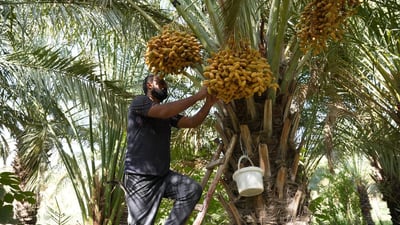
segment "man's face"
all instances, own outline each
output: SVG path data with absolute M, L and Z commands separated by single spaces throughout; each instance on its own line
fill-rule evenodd
M 152 96 L 156 98 L 161 102 L 167 98 L 168 96 L 168 86 L 164 79 L 159 79 L 161 78 L 157 76 L 153 78 L 152 84 L 152 88 L 151 92 Z
M 159 76 L 155 76 L 153 80 L 153 86 L 158 87 L 160 89 L 167 89 L 168 87 L 168 86 L 165 80 L 160 78 Z

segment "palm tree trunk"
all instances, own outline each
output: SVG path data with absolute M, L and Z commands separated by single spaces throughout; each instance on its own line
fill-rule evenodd
M 241 221 L 231 221 L 236 224 L 307 224 L 309 220 L 309 213 L 306 207 L 309 197 L 306 190 L 306 180 L 299 179 L 299 153 L 293 143 L 294 132 L 297 128 L 298 119 L 295 115 L 289 116 L 284 112 L 289 101 L 283 97 L 273 106 L 272 101 L 265 98 L 258 98 L 237 100 L 231 104 L 222 106 L 222 112 L 218 118 L 217 128 L 224 142 L 233 138 L 235 134 L 239 134 L 240 138 L 224 173 L 224 177 L 231 178 L 238 169 L 237 162 L 242 155 L 247 155 L 255 165 L 264 171 L 264 192 L 258 196 L 248 197 L 239 196 L 237 184 L 232 179 L 226 179 L 226 190 L 230 199 L 225 202 L 234 202 L 230 209 L 230 213 L 239 212 Z
M 376 159 L 372 160 L 370 161 L 372 161 L 372 165 L 378 170 L 379 174 L 378 174 L 373 177 L 375 181 L 378 185 L 378 187 L 383 196 L 382 200 L 386 201 L 390 214 L 392 222 L 395 225 L 400 224 L 400 191 L 399 193 L 400 187 L 400 183 L 395 180 L 396 179 L 391 179 L 391 177 L 395 177 L 395 175 L 388 175 L 389 170 L 383 170 Z
M 233 202 L 229 214 L 240 213 L 240 222 L 231 221 L 235 224 L 266 224 L 281 225 L 308 224 L 310 220 L 310 213 L 307 207 L 310 196 L 307 191 L 308 178 L 303 175 L 303 169 L 299 164 L 301 144 L 295 145 L 295 134 L 299 126 L 300 116 L 306 97 L 317 90 L 318 77 L 317 68 L 311 72 L 309 83 L 298 87 L 294 84 L 289 85 L 288 92 L 277 96 L 275 102 L 265 96 L 254 96 L 253 98 L 236 100 L 232 103 L 220 106 L 220 112 L 217 117 L 216 129 L 219 133 L 225 146 L 228 146 L 229 141 L 236 134 L 240 135 L 239 142 L 236 146 L 224 173 L 225 181 L 225 188 L 230 199 L 225 202 Z M 252 197 L 244 197 L 239 195 L 236 183 L 231 179 L 234 173 L 238 168 L 237 162 L 242 155 L 247 155 L 255 165 L 261 168 L 264 172 L 263 182 L 264 190 L 262 194 Z M 295 101 L 297 108 L 292 113 L 290 108 Z M 296 96 L 293 94 L 296 88 L 299 89 Z
M 365 185 L 360 182 L 361 183 L 357 183 L 357 190 L 360 200 L 360 204 L 361 210 L 363 217 L 364 220 L 367 225 L 375 225 L 370 212 L 372 208 L 370 202 L 368 195 L 367 189 Z
M 16 219 L 21 222 L 19 223 L 25 225 L 36 224 L 37 220 L 37 216 L 40 203 L 40 198 L 39 194 L 36 194 L 36 202 L 37 203 L 33 204 L 27 202 L 23 202 L 17 201 L 14 203 L 15 215 Z M 16 175 L 19 177 L 21 181 L 20 186 L 21 190 L 27 191 L 26 188 L 26 175 L 17 153 L 17 155 L 15 159 L 14 158 L 13 167 Z

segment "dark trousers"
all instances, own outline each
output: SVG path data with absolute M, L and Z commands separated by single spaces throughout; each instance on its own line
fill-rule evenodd
M 201 196 L 202 192 L 201 185 L 189 177 L 172 171 L 170 171 L 166 176 L 154 176 L 131 174 L 125 174 L 124 181 L 124 185 L 127 192 L 126 195 L 126 201 L 128 208 L 129 216 L 128 221 L 129 225 L 153 225 L 162 198 L 169 198 L 174 200 L 174 204 L 169 216 L 164 225 L 184 225 Z

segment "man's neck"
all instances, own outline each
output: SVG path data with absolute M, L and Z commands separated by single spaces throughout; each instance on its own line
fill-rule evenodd
M 160 102 L 157 98 L 153 97 L 150 93 L 146 95 L 154 102 L 158 104 L 160 103 Z

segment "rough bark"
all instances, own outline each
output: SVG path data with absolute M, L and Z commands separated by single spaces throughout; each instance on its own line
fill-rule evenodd
M 27 225 L 36 224 L 37 220 L 37 217 L 40 201 L 39 195 L 37 195 L 36 202 L 35 204 L 31 204 L 27 202 L 22 202 L 16 201 L 14 204 L 14 213 L 17 220 L 20 221 L 20 224 Z M 13 168 L 15 172 L 15 173 L 19 178 L 21 181 L 20 186 L 21 190 L 25 190 L 26 192 L 26 173 L 24 169 L 24 166 L 21 164 L 20 159 L 17 155 L 13 163 Z
M 357 186 L 357 190 L 359 197 L 360 201 L 360 205 L 363 218 L 364 222 L 368 225 L 375 225 L 375 224 L 372 218 L 371 212 L 372 208 L 368 195 L 367 189 L 365 185 L 361 183 L 358 183 Z
M 309 213 L 307 209 L 308 197 L 306 186 L 306 180 L 298 179 L 298 175 L 301 171 L 299 164 L 299 152 L 294 146 L 293 141 L 293 129 L 297 129 L 298 123 L 298 117 L 289 113 L 283 118 L 287 102 L 280 102 L 272 104 L 271 100 L 265 100 L 265 98 L 256 99 L 252 104 L 245 100 L 237 100 L 231 104 L 223 106 L 218 118 L 218 123 L 221 129 L 217 129 L 226 140 L 232 139 L 235 134 L 240 134 L 240 141 L 235 147 L 235 149 L 224 173 L 224 181 L 227 192 L 232 193 L 230 199 L 226 200 L 227 203 L 233 203 L 231 213 L 237 211 L 240 215 L 240 225 L 245 224 L 272 224 L 276 225 L 287 224 L 309 224 Z M 250 197 L 246 197 L 240 196 L 237 189 L 237 185 L 232 178 L 233 173 L 238 170 L 237 162 L 242 155 L 249 156 L 254 165 L 261 168 L 264 172 L 264 192 L 258 196 Z M 231 223 L 238 224 L 237 218 Z M 248 107 L 255 107 L 255 110 L 249 110 Z M 226 148 L 221 152 L 226 153 Z M 242 167 L 248 166 L 243 163 Z
M 396 225 L 400 224 L 400 182 L 396 179 L 391 179 L 398 176 L 395 174 L 387 174 L 386 171 L 381 168 L 379 164 L 377 159 L 372 159 L 371 161 L 372 166 L 376 168 L 378 174 L 374 175 L 373 177 L 375 181 L 378 185 L 378 187 L 383 196 L 383 200 L 386 201 L 390 213 L 392 224 Z

